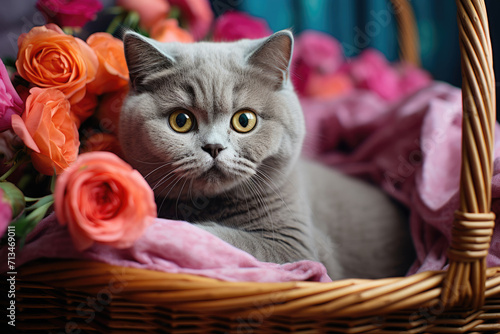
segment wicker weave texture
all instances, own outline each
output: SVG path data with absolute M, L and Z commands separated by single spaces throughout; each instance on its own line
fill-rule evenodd
M 487 281 L 488 302 L 481 309 L 446 311 L 438 297 L 440 293 L 439 283 L 445 278 L 443 272 L 427 273 L 413 276 L 411 282 L 404 278 L 394 278 L 382 280 L 347 280 L 329 283 L 298 282 L 261 284 L 238 282 L 229 283 L 196 276 L 160 273 L 148 270 L 118 267 L 84 261 L 38 262 L 22 270 L 23 281 L 18 283 L 18 329 L 26 333 L 62 329 L 70 323 L 89 333 L 261 333 L 402 333 L 466 333 L 472 330 L 484 332 L 500 332 L 500 289 L 500 276 L 497 270 L 491 269 L 487 274 L 491 279 Z M 398 300 L 391 291 L 399 291 L 404 296 L 408 295 L 408 289 L 418 290 L 417 286 L 422 283 L 428 288 L 429 275 L 438 282 L 427 299 L 412 303 L 412 296 Z M 408 301 L 404 311 L 393 312 L 404 300 Z M 338 305 L 350 305 L 338 311 L 332 311 L 332 307 L 338 310 Z

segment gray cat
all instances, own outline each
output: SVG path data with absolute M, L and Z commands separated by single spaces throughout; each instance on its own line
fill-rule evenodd
M 221 43 L 200 42 L 192 44 L 160 43 L 131 32 L 124 35 L 125 52 L 130 73 L 131 90 L 122 110 L 120 122 L 120 141 L 127 160 L 144 175 L 157 195 L 160 217 L 189 221 L 263 261 L 282 263 L 306 259 L 320 261 L 326 265 L 331 278 L 360 277 L 376 278 L 404 274 L 411 258 L 411 244 L 405 217 L 394 203 L 375 187 L 314 163 L 299 158 L 305 131 L 302 110 L 290 80 L 289 70 L 293 47 L 293 37 L 289 31 L 281 31 L 266 39 Z

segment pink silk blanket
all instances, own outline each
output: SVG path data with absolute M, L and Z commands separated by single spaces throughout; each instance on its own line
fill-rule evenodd
M 410 226 L 417 257 L 408 274 L 421 271 L 444 269 L 447 260 L 446 253 L 451 237 L 451 228 L 454 212 L 459 207 L 459 187 L 461 156 L 461 126 L 462 122 L 461 91 L 447 84 L 436 82 L 393 105 L 387 103 L 369 91 L 356 91 L 348 95 L 328 102 L 302 99 L 302 104 L 305 112 L 308 136 L 304 148 L 304 154 L 343 171 L 376 183 L 385 191 L 410 209 Z M 500 210 L 500 138 L 496 135 L 495 146 L 494 175 L 492 181 L 493 211 L 498 214 Z M 489 266 L 500 266 L 500 232 L 497 224 L 487 260 Z M 500 129 L 496 123 L 495 133 Z

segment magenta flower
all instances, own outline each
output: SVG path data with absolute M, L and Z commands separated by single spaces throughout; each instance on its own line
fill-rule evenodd
M 251 16 L 245 13 L 235 11 L 231 11 L 224 14 L 217 18 L 215 22 L 213 37 L 214 41 L 235 41 L 241 39 L 255 39 L 269 36 L 272 32 L 265 20 Z
M 14 88 L 9 77 L 9 75 L 2 61 L 0 59 L 0 132 L 7 130 L 11 128 L 11 116 L 15 114 L 21 115 L 24 109 L 23 102 Z
M 36 6 L 39 11 L 43 13 L 48 23 L 54 23 L 62 27 L 82 27 L 89 21 L 95 18 L 96 14 L 102 9 L 102 4 L 97 0 L 38 0 Z

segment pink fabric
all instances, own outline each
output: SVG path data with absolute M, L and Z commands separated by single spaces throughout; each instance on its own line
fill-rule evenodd
M 346 96 L 328 102 L 302 99 L 302 105 L 305 112 L 308 136 L 304 146 L 304 154 L 345 172 L 374 182 L 392 196 L 410 208 L 410 226 L 417 254 L 417 258 L 409 273 L 421 271 L 442 269 L 446 264 L 446 251 L 450 241 L 453 214 L 459 204 L 459 182 L 461 155 L 461 91 L 444 83 L 434 83 L 395 105 L 383 100 L 371 91 L 356 91 Z M 495 143 L 495 164 L 493 182 L 493 210 L 498 214 L 500 210 L 500 141 L 497 136 Z M 490 267 L 500 265 L 500 231 L 496 228 L 487 262 Z
M 76 251 L 66 228 L 59 225 L 53 213 L 37 225 L 34 231 L 30 233 L 22 250 L 16 256 L 16 267 L 42 257 L 51 258 L 84 259 L 100 261 L 113 265 L 148 269 L 167 272 L 192 274 L 230 281 L 278 282 L 295 281 L 313 281 L 326 282 L 331 281 L 327 274 L 324 266 L 320 263 L 309 261 L 301 261 L 282 265 L 260 262 L 250 255 L 228 244 L 209 233 L 189 223 L 162 219 L 156 219 L 154 224 L 148 227 L 142 237 L 138 239 L 132 247 L 125 249 L 117 249 L 106 245 L 96 244 L 87 250 L 80 252 Z M 0 258 L 6 259 L 8 250 L 4 246 L 0 252 Z M 3 261 L 1 271 L 7 271 L 7 261 Z

